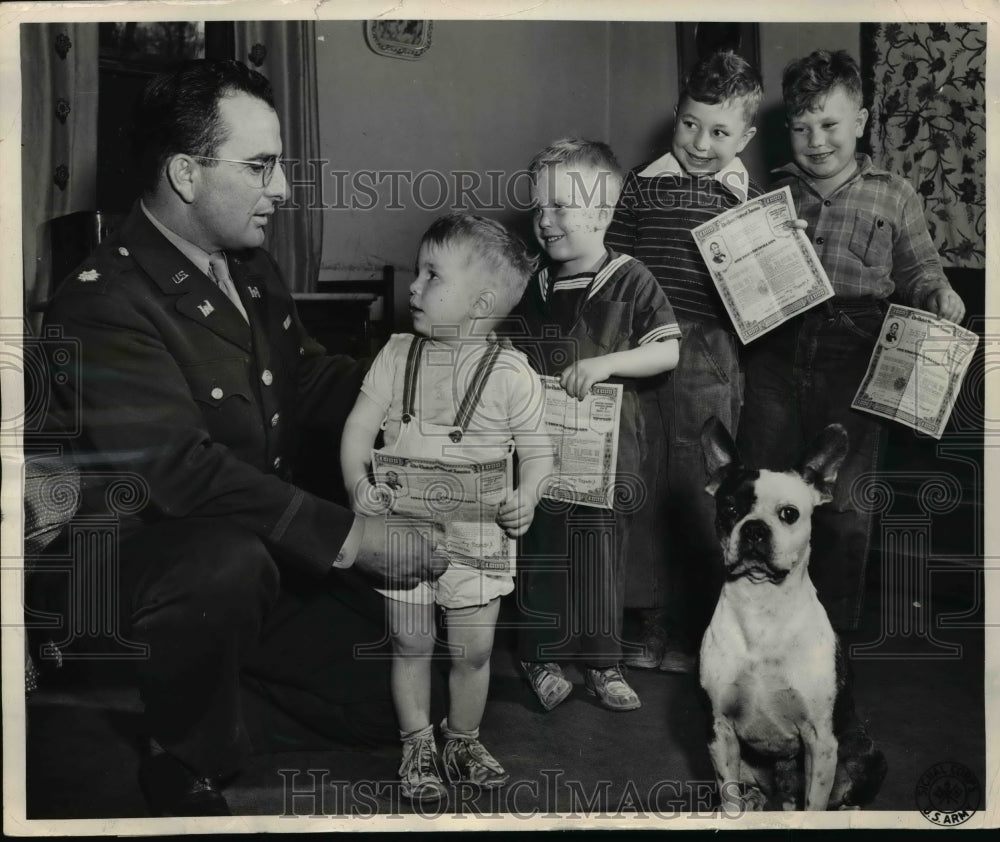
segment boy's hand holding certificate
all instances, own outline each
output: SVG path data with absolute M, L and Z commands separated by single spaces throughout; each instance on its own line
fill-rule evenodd
M 747 202 L 692 230 L 693 235 L 741 341 L 745 344 L 775 328 L 794 316 L 833 296 L 832 286 L 809 240 L 802 230 L 790 226 L 796 215 L 789 188 L 785 187 Z
M 545 422 L 556 449 L 555 472 L 543 496 L 550 499 L 602 508 L 613 508 L 615 487 L 623 385 L 616 383 L 599 383 L 591 387 L 590 392 L 580 401 L 561 387 L 558 377 L 541 376 L 545 393 Z
M 865 377 L 852 403 L 854 408 L 902 423 L 939 439 L 951 413 L 979 337 L 949 321 L 938 318 L 927 312 L 893 304 L 888 310 Z

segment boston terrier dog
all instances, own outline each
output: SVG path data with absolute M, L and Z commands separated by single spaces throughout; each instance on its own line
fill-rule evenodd
M 842 426 L 830 424 L 809 448 L 796 468 L 782 473 L 743 466 L 728 430 L 714 417 L 706 423 L 701 436 L 709 480 L 706 490 L 716 498 L 716 530 L 724 552 L 725 582 L 700 650 L 700 681 L 712 705 L 712 730 L 708 746 L 724 810 L 799 809 L 814 810 L 858 808 L 874 799 L 886 772 L 886 762 L 855 713 L 848 685 L 847 662 L 808 573 L 812 511 L 831 499 L 836 477 L 849 445 Z

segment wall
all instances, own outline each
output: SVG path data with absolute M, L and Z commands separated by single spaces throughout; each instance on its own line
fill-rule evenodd
M 321 278 L 364 276 L 366 271 L 388 263 L 397 267 L 397 313 L 405 308 L 405 293 L 420 236 L 432 220 L 456 203 L 463 171 L 483 179 L 465 198 L 464 205 L 509 224 L 530 238 L 527 215 L 517 209 L 527 200 L 526 181 L 514 178 L 541 146 L 568 133 L 608 140 L 626 168 L 651 159 L 669 148 L 673 109 L 678 91 L 676 25 L 672 22 L 501 21 L 434 21 L 432 48 L 416 62 L 380 57 L 366 47 L 361 21 L 319 21 L 317 25 L 321 155 L 330 162 L 322 181 L 325 212 Z M 760 26 L 760 52 L 766 97 L 758 122 L 759 132 L 743 156 L 754 177 L 766 184 L 770 168 L 788 160 L 780 87 L 781 72 L 788 61 L 818 48 L 859 50 L 859 24 L 771 23 Z M 420 194 L 401 178 L 394 204 L 389 176 L 377 187 L 375 174 L 389 171 L 419 174 Z M 347 174 L 372 173 L 359 189 L 343 191 L 351 176 L 333 176 L 330 168 Z M 369 209 L 345 207 L 353 196 L 356 204 L 375 204 Z
M 363 276 L 366 269 L 390 263 L 398 267 L 397 313 L 405 306 L 405 291 L 421 234 L 436 216 L 448 210 L 458 195 L 457 171 L 481 174 L 483 182 L 465 202 L 531 236 L 526 214 L 516 209 L 527 200 L 526 182 L 512 178 L 544 144 L 569 133 L 611 141 L 626 166 L 634 165 L 656 147 L 675 93 L 676 54 L 672 23 L 435 21 L 431 49 L 416 62 L 380 57 L 366 47 L 360 21 L 317 22 L 321 151 L 330 164 L 323 180 L 324 234 L 321 278 Z M 391 209 L 391 179 L 386 175 L 373 208 L 342 208 L 346 198 L 330 168 L 347 172 L 400 170 L 417 174 L 433 171 L 444 175 L 449 194 L 439 203 L 441 182 L 435 175 L 420 175 L 421 195 L 401 182 L 396 209 Z M 353 192 L 356 204 L 371 204 L 373 176 Z
M 390 183 L 382 183 L 378 205 L 371 209 L 327 210 L 324 219 L 323 277 L 334 271 L 391 263 L 402 270 L 398 289 L 407 284 L 421 234 L 435 217 L 448 210 L 457 194 L 456 172 L 499 173 L 482 184 L 465 204 L 479 204 L 477 210 L 507 223 L 523 224 L 525 214 L 505 209 L 527 201 L 526 183 L 510 177 L 526 166 L 534 152 L 557 137 L 572 132 L 603 138 L 607 122 L 608 83 L 607 60 L 608 25 L 602 22 L 471 22 L 435 21 L 431 49 L 416 62 L 382 57 L 367 49 L 361 22 L 321 22 L 317 24 L 321 148 L 334 168 L 353 172 L 399 170 L 415 173 L 434 171 L 447 178 L 449 196 L 439 203 L 441 182 L 434 176 L 422 176 L 423 200 L 404 184 L 397 203 L 406 209 L 391 209 Z M 326 203 L 338 198 L 333 178 L 325 179 Z
M 817 49 L 835 50 L 844 49 L 860 62 L 860 25 L 856 23 L 768 23 L 760 25 L 760 39 L 761 73 L 764 86 L 765 96 L 757 121 L 758 133 L 748 146 L 743 156 L 745 162 L 752 175 L 765 186 L 768 182 L 770 170 L 789 161 L 790 156 L 781 91 L 781 79 L 784 68 L 790 61 L 807 55 Z

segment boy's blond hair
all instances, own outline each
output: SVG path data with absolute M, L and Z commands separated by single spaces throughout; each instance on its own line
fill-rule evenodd
M 481 261 L 487 269 L 485 280 L 487 287 L 497 296 L 492 316 L 500 320 L 507 316 L 519 302 L 530 278 L 537 267 L 537 259 L 529 253 L 523 241 L 499 222 L 471 214 L 453 213 L 437 218 L 422 236 L 421 246 L 441 247 L 468 246 L 472 258 Z
M 624 174 L 622 168 L 609 145 L 603 142 L 571 137 L 555 141 L 535 155 L 529 165 L 529 172 L 535 177 L 546 167 L 561 165 L 568 168 L 589 168 L 599 175 L 598 182 L 590 192 L 581 181 L 580 187 L 583 206 L 592 206 L 592 197 L 597 196 L 597 206 L 614 208 L 618 200 L 624 180 Z

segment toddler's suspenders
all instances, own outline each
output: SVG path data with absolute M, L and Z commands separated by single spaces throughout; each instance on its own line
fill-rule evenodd
M 486 383 L 501 352 L 500 344 L 491 344 L 480 360 L 456 414 L 453 426 L 458 428 L 448 435 L 454 443 L 460 442 L 471 420 L 480 400 Z M 410 422 L 415 413 L 415 398 L 417 378 L 423 349 L 427 341 L 425 337 L 415 337 L 410 347 L 407 357 L 404 382 L 402 423 L 406 424 Z

